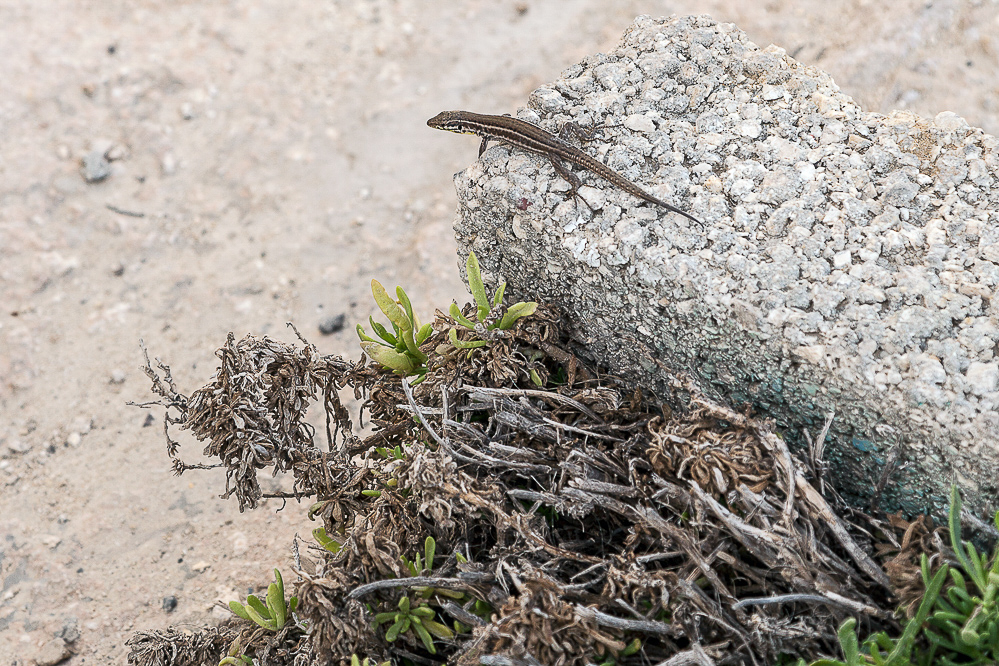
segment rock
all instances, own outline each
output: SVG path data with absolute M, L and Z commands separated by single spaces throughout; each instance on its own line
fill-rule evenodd
M 999 388 L 999 366 L 996 362 L 984 363 L 975 361 L 969 364 L 966 374 L 966 378 L 970 389 L 975 395 L 982 396 L 995 391 Z
M 171 595 L 163 598 L 162 603 L 162 608 L 165 612 L 170 613 L 176 609 L 178 605 L 178 600 L 176 596 Z
M 111 175 L 111 166 L 109 161 L 106 157 L 104 151 L 92 150 L 82 157 L 81 174 L 87 183 L 93 183 L 101 181 Z
M 31 450 L 32 444 L 26 440 L 14 438 L 6 443 L 6 446 L 9 451 L 14 454 L 24 454 Z
M 80 634 L 78 626 L 78 619 L 75 617 L 69 617 L 65 619 L 62 629 L 61 629 L 58 636 L 65 640 L 66 643 L 74 643 L 80 638 Z
M 324 335 L 329 335 L 340 331 L 345 327 L 346 315 L 342 313 L 337 315 L 327 317 L 321 320 L 319 324 L 319 331 Z
M 176 172 L 177 164 L 176 158 L 172 152 L 167 152 L 162 156 L 160 166 L 161 172 L 164 176 L 168 176 L 172 175 Z
M 126 374 L 123 370 L 119 369 L 113 369 L 110 374 L 109 383 L 114 384 L 123 384 L 126 380 Z
M 71 655 L 67 642 L 62 638 L 58 637 L 51 640 L 41 647 L 34 657 L 34 663 L 38 666 L 53 666 L 69 658 Z
M 588 58 L 534 93 L 521 117 L 553 131 L 570 118 L 623 128 L 584 147 L 649 192 L 696 216 L 702 225 L 655 207 L 584 171 L 579 176 L 604 196 L 597 211 L 562 197 L 567 185 L 544 159 L 515 150 L 491 150 L 455 178 L 460 201 L 455 226 L 462 256 L 475 249 L 488 283 L 508 282 L 507 300 L 544 300 L 568 312 L 582 354 L 668 396 L 671 372 L 689 374 L 707 393 L 736 405 L 749 402 L 799 446 L 802 428 L 817 432 L 829 412 L 836 412 L 826 453 L 838 489 L 862 506 L 882 472 L 886 449 L 899 442 L 904 471 L 896 472 L 880 506 L 913 514 L 928 509 L 943 514 L 951 481 L 958 478 L 970 508 L 999 505 L 999 485 L 994 470 L 999 444 L 997 355 L 999 351 L 999 141 L 948 112 L 929 120 L 904 112 L 869 114 L 840 92 L 828 74 L 799 64 L 778 47 L 758 48 L 737 27 L 702 16 L 655 20 L 640 16 L 616 50 Z M 851 442 L 871 443 L 860 452 Z
M 61 542 L 61 538 L 55 535 L 41 535 L 39 539 L 41 543 L 50 549 L 55 549 Z

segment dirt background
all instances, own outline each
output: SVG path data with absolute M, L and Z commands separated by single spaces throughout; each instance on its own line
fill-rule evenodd
M 999 132 L 999 6 L 995 0 L 844 1 L 834 0 L 656 2 L 581 0 L 414 0 L 197 2 L 0 0 L 0 583 L 0 666 L 47 661 L 42 647 L 58 635 L 70 641 L 72 664 L 124 663 L 131 632 L 175 625 L 194 629 L 225 614 L 211 607 L 267 582 L 274 566 L 289 574 L 291 537 L 312 530 L 303 507 L 274 503 L 241 516 L 233 503 L 218 500 L 223 478 L 216 471 L 172 476 L 159 423 L 125 401 L 150 399 L 138 341 L 171 365 L 181 390 L 188 393 L 212 377 L 215 351 L 229 331 L 295 339 L 285 322 L 292 322 L 324 352 L 357 356 L 353 326 L 372 312 L 368 280 L 405 285 L 424 318 L 463 294 L 450 226 L 455 202 L 450 176 L 474 160 L 477 140 L 430 131 L 424 121 L 444 108 L 513 113 L 533 89 L 586 55 L 611 49 L 636 14 L 706 13 L 739 26 L 759 45 L 778 44 L 799 60 L 830 72 L 842 89 L 870 110 L 908 109 L 927 116 L 950 109 L 993 134 Z M 111 149 L 111 176 L 89 185 L 80 174 L 82 156 Z M 333 335 L 320 335 L 318 322 L 343 312 L 348 326 Z M 188 459 L 197 461 L 200 445 L 183 439 Z M 163 609 L 166 596 L 178 600 L 172 613 Z

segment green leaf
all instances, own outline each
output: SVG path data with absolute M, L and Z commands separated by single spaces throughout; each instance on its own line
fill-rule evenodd
M 490 604 L 482 600 L 477 599 L 474 605 L 474 609 L 473 613 L 486 621 L 490 620 L 493 610 Z
M 425 568 L 427 572 L 432 571 L 435 554 L 436 546 L 435 540 L 432 537 L 428 536 L 425 541 Z
M 366 342 L 362 342 L 360 346 L 365 353 L 375 361 L 381 365 L 399 374 L 406 375 L 412 374 L 416 366 L 413 361 L 408 355 L 400 353 L 379 343 Z
M 332 553 L 335 554 L 339 553 L 342 548 L 341 544 L 328 536 L 324 528 L 320 527 L 313 530 L 312 532 L 315 539 L 323 548 Z
M 947 578 L 949 566 L 945 564 L 933 577 L 924 594 L 916 614 L 907 624 L 902 635 L 898 640 L 894 649 L 889 655 L 886 662 L 890 666 L 900 666 L 909 664 L 913 647 L 918 633 L 932 610 L 934 605 Z
M 529 376 L 532 382 L 533 383 L 540 388 L 543 388 L 544 384 L 540 376 L 535 369 L 530 369 Z
M 506 285 L 504 281 L 499 287 L 496 292 L 493 299 L 493 307 L 499 306 L 502 302 L 505 291 Z
M 386 640 L 393 643 L 404 630 L 403 626 L 409 624 L 408 617 L 402 616 L 386 631 Z
M 308 512 L 308 516 L 309 520 L 315 520 L 315 516 L 326 507 L 327 501 L 321 501 L 315 503 L 311 505 Z
M 360 660 L 359 659 L 356 654 L 352 654 L 351 657 L 351 666 L 361 666 Z
M 437 654 L 431 637 L 427 630 L 419 619 L 414 617 L 412 620 L 412 627 L 421 640 L 428 651 L 432 654 Z
M 961 535 L 961 528 L 960 517 L 962 505 L 962 499 L 956 484 L 951 486 L 951 504 L 948 516 L 948 526 L 953 551 L 964 572 L 970 576 L 982 591 L 986 585 L 984 577 L 980 579 L 977 575 L 978 573 L 974 568 L 965 550 Z
M 433 619 L 435 615 L 435 611 L 427 606 L 419 606 L 411 610 L 411 614 L 422 619 Z
M 472 349 L 485 346 L 489 343 L 483 340 L 465 341 L 458 340 L 456 329 L 453 328 L 449 330 L 449 339 L 453 346 L 458 349 Z
M 385 612 L 377 614 L 374 618 L 373 623 L 376 626 L 395 619 L 397 612 L 393 611 L 394 612 Z
M 267 604 L 270 610 L 276 628 L 279 629 L 283 627 L 285 623 L 287 610 L 283 596 L 279 594 L 279 587 L 273 583 L 268 587 L 267 600 Z
M 620 652 L 620 656 L 625 657 L 632 656 L 640 650 L 642 646 L 642 642 L 639 638 L 635 638 Z
M 287 618 L 287 608 L 284 595 L 284 589 L 283 580 L 279 571 L 276 569 L 274 570 L 276 582 L 271 584 L 268 588 L 267 599 L 267 605 L 270 610 L 277 629 L 283 628 Z
M 412 326 L 411 321 L 407 318 L 406 314 L 396 301 L 391 297 L 385 289 L 378 281 L 373 279 L 371 283 L 372 293 L 375 301 L 379 308 L 391 322 L 401 329 Z
M 490 305 L 485 290 L 481 275 L 480 267 L 476 256 L 474 252 L 470 252 L 469 256 L 466 263 L 466 269 L 468 280 L 468 285 L 475 301 L 477 305 L 477 316 L 479 321 L 485 320 L 488 316 L 490 309 Z
M 294 612 L 297 608 L 299 600 L 297 596 L 293 596 L 290 600 L 288 606 L 288 610 L 289 614 Z
M 369 322 L 372 328 L 379 337 L 394 348 L 399 342 L 395 335 L 391 333 L 381 324 L 373 319 L 373 317 L 369 316 Z
M 381 491 L 375 490 L 362 490 L 361 493 L 362 495 L 374 498 L 381 497 Z
M 855 631 L 855 627 L 857 622 L 855 618 L 848 618 L 841 625 L 837 633 L 840 644 L 843 651 L 847 666 L 859 666 L 859 649 L 858 640 Z
M 271 619 L 271 615 L 270 612 L 259 598 L 254 595 L 249 595 L 247 598 L 247 604 L 245 608 L 249 613 L 251 609 L 256 611 L 258 614 L 267 619 Z
M 474 329 L 475 323 L 466 318 L 462 313 L 456 303 L 452 302 L 450 306 L 449 313 L 452 318 L 461 325 L 469 329 Z
M 260 626 L 273 631 L 277 629 L 275 622 L 269 618 L 265 618 L 252 604 L 246 606 L 245 609 L 250 617 L 250 619 Z
M 408 596 L 404 596 L 399 600 L 398 605 L 399 610 L 405 613 L 409 613 L 411 606 L 411 602 Z
M 361 324 L 357 324 L 355 329 L 362 343 L 366 342 L 368 343 L 383 344 L 382 342 L 371 337 L 366 334 L 362 325 Z
M 433 327 L 432 323 L 427 323 L 420 328 L 416 335 L 416 341 L 418 345 L 422 345 L 433 332 Z
M 439 588 L 429 588 L 432 593 L 445 597 L 458 600 L 463 599 L 465 595 L 463 592 Z
M 397 286 L 396 291 L 398 302 L 401 304 L 409 322 L 411 328 L 414 328 L 415 319 L 411 302 L 405 291 L 401 286 Z
M 237 601 L 230 601 L 228 605 L 231 611 L 242 619 L 249 620 L 251 619 L 249 615 L 246 611 L 243 604 L 242 604 Z
M 531 315 L 536 311 L 538 304 L 535 302 L 518 302 L 509 308 L 499 323 L 500 330 L 507 330 L 511 328 L 519 318 Z
M 426 630 L 434 636 L 444 639 L 450 639 L 454 637 L 454 632 L 445 625 L 433 620 L 426 619 L 421 621 Z

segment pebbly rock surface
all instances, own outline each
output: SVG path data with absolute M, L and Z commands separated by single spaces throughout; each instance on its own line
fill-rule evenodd
M 475 250 L 488 280 L 506 280 L 512 299 L 538 298 L 563 307 L 573 320 L 583 353 L 625 376 L 668 392 L 667 372 L 679 370 L 735 406 L 748 403 L 800 445 L 802 428 L 816 435 L 829 412 L 835 412 L 825 454 L 838 488 L 859 503 L 869 499 L 894 446 L 902 464 L 880 505 L 907 512 L 944 509 L 949 484 L 956 480 L 973 508 L 999 505 L 999 203 L 997 139 L 946 111 L 929 120 L 902 111 L 884 115 L 864 112 L 822 71 L 798 63 L 778 47 L 758 48 L 737 27 L 702 16 L 656 20 L 640 16 L 614 51 L 589 57 L 534 93 L 518 116 L 555 132 L 566 121 L 607 128 L 583 148 L 647 190 L 701 219 L 702 226 L 638 199 L 579 169 L 587 207 L 563 196 L 568 186 L 544 158 L 499 145 L 455 178 L 460 202 L 455 226 L 462 254 Z

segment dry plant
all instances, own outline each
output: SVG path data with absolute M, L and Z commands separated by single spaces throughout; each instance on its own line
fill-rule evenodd
M 558 313 L 543 305 L 508 330 L 493 330 L 488 345 L 457 349 L 448 339 L 468 330 L 441 311 L 421 349 L 429 361 L 419 386 L 375 363 L 324 356 L 303 339 L 298 347 L 264 338 L 227 339 L 215 378 L 188 397 L 178 392 L 164 363 L 145 365 L 166 416 L 168 449 L 178 474 L 198 466 L 181 463 L 171 429 L 189 430 L 226 471 L 225 499 L 234 495 L 242 511 L 274 496 L 307 501 L 323 530 L 300 556 L 295 544 L 297 582 L 286 583 L 299 601 L 294 620 L 276 633 L 240 619 L 195 634 L 139 633 L 131 639 L 130 665 L 216 665 L 234 644 L 260 666 L 348 663 L 359 655 L 376 662 L 507 666 L 613 664 L 764 664 L 840 653 L 836 628 L 851 616 L 868 629 L 897 629 L 891 581 L 900 582 L 905 604 L 919 597 L 921 554 L 939 555 L 940 536 L 925 522 L 877 521 L 855 511 L 845 520 L 813 485 L 814 477 L 768 424 L 713 402 L 680 376 L 665 402 L 583 364 L 568 346 Z M 358 436 L 338 392 L 350 388 L 372 421 L 373 434 Z M 264 495 L 256 475 L 268 469 L 293 475 L 292 493 Z M 326 418 L 325 447 L 304 418 L 311 403 L 322 402 Z M 423 637 L 412 618 L 429 618 L 449 631 Z M 426 548 L 431 536 L 437 554 L 417 568 L 405 558 Z M 891 560 L 885 570 L 874 557 Z

